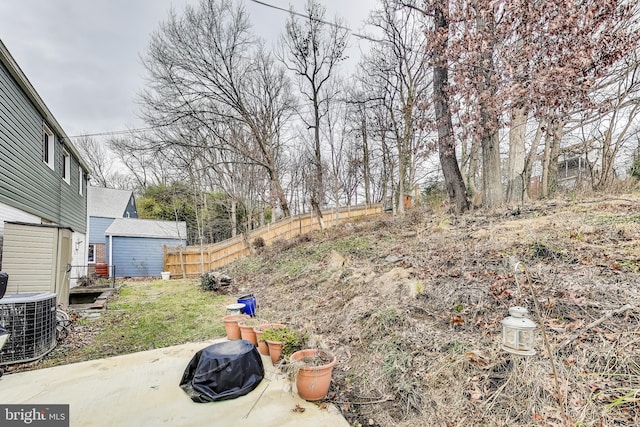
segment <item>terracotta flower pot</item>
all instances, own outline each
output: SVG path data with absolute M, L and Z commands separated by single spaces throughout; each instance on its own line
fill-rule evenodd
M 284 342 L 266 340 L 267 346 L 268 344 L 269 353 L 271 360 L 274 365 L 278 362 L 281 356 L 282 350 L 282 348 L 284 344 Z
M 227 339 L 232 340 L 236 340 L 241 339 L 240 329 L 237 322 L 250 318 L 250 316 L 243 314 L 233 314 L 231 315 L 227 315 L 223 317 L 223 319 L 227 336 Z
M 261 339 L 262 334 L 265 329 L 271 327 L 284 327 L 285 325 L 277 323 L 268 323 L 254 327 L 254 332 L 255 332 L 258 345 L 259 352 L 263 355 L 270 355 L 269 349 L 267 343 Z
M 255 346 L 259 346 L 254 328 L 263 324 L 267 324 L 269 321 L 262 319 L 247 319 L 237 322 L 240 329 L 241 338 L 248 341 L 252 342 Z
M 324 350 L 310 349 L 306 349 L 293 353 L 290 357 L 291 362 L 298 370 L 296 376 L 296 386 L 299 396 L 304 399 L 310 401 L 316 401 L 325 398 L 328 392 L 331 381 L 332 370 L 336 362 L 336 358 L 334 354 Z

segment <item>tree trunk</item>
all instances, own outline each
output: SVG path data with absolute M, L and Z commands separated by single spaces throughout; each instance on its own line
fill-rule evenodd
M 235 199 L 232 199 L 231 204 L 230 223 L 231 221 L 231 236 L 234 237 L 237 235 L 237 203 Z
M 448 0 L 436 0 L 434 14 L 436 37 L 443 37 L 435 45 L 433 53 L 434 58 L 433 73 L 433 96 L 438 134 L 438 142 L 439 156 L 449 198 L 458 213 L 469 209 L 469 203 L 466 190 L 456 157 L 452 122 L 447 91 L 448 81 L 448 61 L 446 56 L 448 41 Z
M 552 138 L 550 134 L 550 130 L 548 128 L 545 134 L 545 144 L 543 156 L 542 169 L 541 195 L 544 199 L 549 196 L 549 171 L 551 160 L 551 152 Z
M 524 180 L 525 176 L 525 143 L 526 133 L 527 113 L 526 108 L 515 108 L 512 112 L 511 124 L 509 132 L 509 147 L 508 170 L 507 195 L 507 203 L 510 205 L 522 205 L 526 197 L 526 193 L 527 181 Z
M 282 209 L 284 217 L 290 216 L 290 212 L 288 202 L 285 194 L 282 188 L 277 172 L 273 169 L 269 169 L 269 173 L 271 184 L 274 189 L 276 193 L 276 197 L 277 197 Z
M 313 86 L 314 100 L 313 98 L 314 118 L 314 149 L 315 173 L 313 192 L 317 203 L 322 204 L 324 203 L 324 186 L 323 171 L 321 153 L 320 128 L 320 108 L 317 97 L 317 89 Z
M 523 180 L 526 186 L 527 196 L 532 199 L 532 195 L 530 192 L 530 184 L 533 166 L 533 164 L 537 156 L 537 152 L 542 136 L 544 127 L 546 126 L 546 122 L 542 120 L 538 123 L 538 127 L 528 154 L 527 155 L 524 167 L 524 176 Z
M 370 157 L 368 144 L 367 131 L 367 125 L 366 118 L 363 118 L 361 127 L 363 146 L 363 173 L 365 192 L 365 202 L 367 205 L 371 204 L 370 187 L 371 174 L 370 165 Z
M 493 82 L 494 68 L 493 56 L 494 48 L 494 22 L 492 6 L 488 6 L 488 11 L 486 20 L 481 15 L 477 19 L 478 30 L 486 34 L 488 45 L 481 57 L 481 62 L 483 66 L 481 72 L 483 78 L 480 82 L 479 89 L 479 97 L 482 137 L 481 141 L 482 149 L 483 204 L 487 208 L 499 207 L 503 202 L 502 179 L 498 129 L 499 131 L 498 117 L 495 111 L 495 86 Z
M 479 169 L 480 145 L 480 140 L 474 137 L 472 140 L 469 156 L 468 168 L 466 173 L 468 194 L 471 196 L 472 201 L 478 198 L 475 196 L 478 192 L 478 183 L 477 181 Z
M 548 169 L 548 195 L 554 195 L 558 189 L 558 160 L 560 152 L 564 124 L 558 120 L 555 120 L 552 126 L 552 136 L 551 134 L 552 143 L 550 153 L 550 163 Z
M 558 188 L 558 159 L 560 151 L 560 144 L 562 136 L 563 123 L 556 119 L 554 119 L 550 124 L 546 137 L 543 164 L 542 189 L 542 193 L 543 197 L 548 197 L 554 194 Z
M 400 140 L 398 143 L 398 174 L 397 197 L 397 214 L 400 216 L 404 216 L 405 212 L 404 205 L 404 200 L 406 172 L 406 167 L 403 144 L 404 146 L 404 141 Z

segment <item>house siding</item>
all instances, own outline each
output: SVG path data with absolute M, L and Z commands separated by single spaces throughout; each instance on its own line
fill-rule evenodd
M 70 185 L 62 179 L 63 157 L 63 146 L 57 133 L 55 140 L 54 159 L 55 171 L 48 167 L 42 160 L 42 140 L 43 118 L 13 78 L 4 64 L 0 62 L 0 148 L 0 202 L 59 225 L 71 228 L 82 233 L 86 233 L 86 191 L 79 195 L 78 160 L 70 150 L 71 168 Z M 84 178 L 83 188 L 86 189 L 86 180 Z M 54 126 L 48 126 L 52 132 Z
M 174 239 L 146 238 L 138 237 L 128 237 L 112 236 L 113 248 L 113 261 L 110 265 L 115 265 L 115 277 L 148 277 L 159 276 L 163 268 L 163 245 L 174 246 L 186 243 L 184 240 Z M 109 252 L 109 241 L 107 241 L 107 255 Z
M 108 227 L 114 222 L 114 218 L 90 217 L 89 234 L 89 244 L 105 244 L 105 232 Z

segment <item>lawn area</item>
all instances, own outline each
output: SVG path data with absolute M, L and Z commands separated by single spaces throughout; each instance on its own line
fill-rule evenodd
M 107 310 L 103 311 L 99 317 L 86 317 L 81 313 L 71 313 L 73 317 L 78 316 L 70 328 L 70 335 L 37 366 L 47 367 L 152 349 L 225 336 L 224 324 L 221 319 L 226 311 L 226 305 L 236 301 L 233 296 L 215 295 L 200 289 L 198 280 L 188 280 L 152 281 L 132 281 L 124 283 L 119 289 L 117 297 L 108 303 Z

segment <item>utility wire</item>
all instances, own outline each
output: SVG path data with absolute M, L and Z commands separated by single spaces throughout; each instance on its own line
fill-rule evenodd
M 159 125 L 150 127 L 142 128 L 126 129 L 96 133 L 86 134 L 80 134 L 71 136 L 67 136 L 68 139 L 75 139 L 84 137 L 105 136 L 112 136 L 123 135 L 134 134 L 146 131 L 153 130 L 171 125 L 169 124 L 165 124 L 163 125 Z
M 351 28 L 336 23 L 323 20 L 318 18 L 312 17 L 303 13 L 297 12 L 292 9 L 287 9 L 274 5 L 265 2 L 260 0 L 249 0 L 254 3 L 270 8 L 300 17 L 308 19 L 340 29 L 350 32 L 354 36 L 366 40 L 378 43 L 389 43 L 385 40 L 375 39 L 369 36 L 354 32 Z

